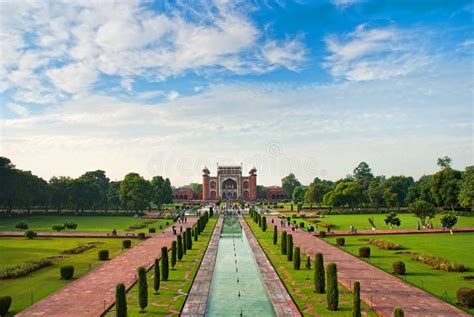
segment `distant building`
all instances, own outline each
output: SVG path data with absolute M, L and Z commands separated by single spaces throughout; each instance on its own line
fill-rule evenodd
M 280 187 L 278 186 L 268 186 L 270 187 L 266 187 L 266 199 L 269 200 L 277 200 L 286 199 L 288 198 L 285 191 Z
M 210 171 L 205 167 L 203 170 L 203 179 L 202 200 L 239 200 L 241 199 L 249 201 L 256 200 L 257 196 L 257 170 L 253 167 L 249 172 L 249 176 L 242 176 L 242 166 L 217 166 L 217 176 L 210 176 Z
M 181 201 L 190 200 L 194 200 L 196 196 L 195 192 L 190 188 L 188 187 L 182 187 L 180 188 L 174 189 L 172 195 L 174 201 Z

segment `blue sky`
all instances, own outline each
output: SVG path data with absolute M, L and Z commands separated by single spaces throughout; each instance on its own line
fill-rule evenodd
M 87 170 L 104 169 L 112 179 L 121 179 L 126 172 L 135 171 L 149 177 L 159 174 L 170 177 L 176 186 L 200 180 L 202 167 L 206 165 L 215 173 L 215 163 L 243 163 L 245 169 L 257 166 L 261 184 L 278 184 L 283 176 L 292 171 L 306 184 L 316 177 L 336 179 L 350 173 L 360 161 L 367 161 L 376 174 L 420 176 L 435 171 L 437 157 L 449 155 L 458 169 L 473 163 L 473 22 L 474 6 L 471 1 L 413 0 L 381 1 L 348 0 L 312 1 L 194 1 L 191 7 L 184 1 L 107 1 L 94 2 L 0 1 L 0 68 L 1 154 L 10 158 L 21 168 L 30 170 L 47 179 L 54 175 L 78 176 Z

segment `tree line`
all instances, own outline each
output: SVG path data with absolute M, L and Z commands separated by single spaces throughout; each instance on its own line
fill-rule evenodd
M 64 210 L 73 210 L 77 212 L 88 210 L 112 210 L 143 211 L 151 208 L 152 204 L 161 211 L 163 204 L 172 202 L 172 189 L 170 180 L 161 176 L 154 176 L 150 182 L 137 173 L 129 173 L 120 181 L 110 181 L 103 170 L 89 171 L 77 178 L 73 178 L 64 176 L 54 177 L 47 181 L 33 174 L 29 171 L 24 171 L 16 168 L 14 164 L 7 157 L 0 157 L 0 207 L 9 214 L 14 209 L 23 209 L 30 212 L 32 208 L 40 208 L 46 211 L 51 209 L 60 212 Z
M 387 177 L 383 175 L 375 176 L 367 163 L 362 161 L 354 170 L 352 174 L 336 181 L 324 180 L 317 177 L 309 186 L 303 186 L 292 173 L 282 179 L 282 188 L 288 196 L 299 205 L 304 202 L 320 206 L 347 208 L 353 209 L 362 207 L 396 209 L 409 206 L 421 200 L 440 208 L 455 210 L 461 208 L 474 211 L 474 166 L 467 166 L 464 171 L 455 170 L 451 166 L 451 159 L 448 157 L 438 158 L 439 171 L 432 175 L 424 175 L 417 180 L 410 176 L 403 175 Z

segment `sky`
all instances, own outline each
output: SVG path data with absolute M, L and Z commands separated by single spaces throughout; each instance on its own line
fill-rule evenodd
M 16 166 L 47 179 L 55 175 L 77 177 L 87 171 L 101 169 L 113 180 L 120 180 L 128 172 L 137 172 L 147 178 L 157 175 L 169 177 L 175 186 L 201 181 L 202 169 L 206 165 L 214 175 L 217 164 L 243 164 L 244 171 L 257 167 L 259 185 L 279 185 L 282 177 L 293 171 L 302 183 L 308 184 L 315 177 L 334 180 L 346 176 L 362 161 L 368 162 L 375 175 L 410 175 L 416 178 L 437 171 L 436 158 L 447 155 L 452 158 L 454 167 L 460 169 L 473 164 L 474 4 L 469 0 L 339 0 L 257 1 L 219 0 L 187 1 L 112 1 L 22 1 L 0 0 L 0 155 L 10 158 Z

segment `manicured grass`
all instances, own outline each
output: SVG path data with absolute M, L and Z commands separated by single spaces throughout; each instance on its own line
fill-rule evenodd
M 145 223 L 151 221 L 155 221 L 155 222 L 142 229 L 133 230 L 130 232 L 148 232 L 148 228 L 154 228 L 159 232 L 160 225 L 165 229 L 167 221 L 170 225 L 174 220 L 154 219 L 141 219 L 130 216 L 81 216 L 59 215 L 47 215 L 43 216 L 31 216 L 7 218 L 0 218 L 0 231 L 21 231 L 15 228 L 16 224 L 21 221 L 25 221 L 29 225 L 29 229 L 36 231 L 54 231 L 50 228 L 55 224 L 61 224 L 67 221 L 77 222 L 78 226 L 75 231 L 80 232 L 111 232 L 114 228 L 119 232 L 123 232 L 128 229 L 131 225 L 135 225 Z
M 350 226 L 354 226 L 359 230 L 370 230 L 371 226 L 368 220 L 369 217 L 373 217 L 377 229 L 387 230 L 391 228 L 386 225 L 384 221 L 386 214 L 354 214 L 350 215 L 324 215 L 323 218 L 313 218 L 322 222 L 334 224 L 339 227 L 334 230 L 343 230 L 348 231 Z M 393 227 L 396 229 L 416 229 L 419 218 L 410 213 L 405 214 L 397 214 L 401 221 L 400 227 Z M 455 227 L 474 227 L 474 217 L 458 216 L 458 221 Z M 437 215 L 433 221 L 434 228 L 440 228 L 441 226 L 440 220 L 441 216 Z M 309 219 L 298 218 L 291 221 L 296 220 L 297 225 L 304 220 L 306 229 Z M 287 215 L 292 215 L 293 213 Z
M 20 238 L 0 238 L 0 268 L 23 263 L 27 261 L 56 256 L 61 256 L 61 252 L 89 242 L 102 242 L 103 244 L 80 254 L 72 255 L 68 255 L 63 258 L 55 259 L 52 266 L 46 267 L 33 272 L 26 276 L 13 279 L 0 280 L 0 295 L 8 295 L 13 297 L 12 307 L 10 311 L 14 314 L 28 307 L 33 303 L 43 298 L 66 285 L 66 281 L 60 279 L 59 268 L 64 265 L 73 265 L 75 268 L 74 277 L 77 278 L 103 263 L 97 259 L 98 250 L 103 249 L 109 249 L 111 259 L 122 252 L 122 239 L 106 238 L 108 239 L 84 238 L 36 238 L 30 241 L 22 237 Z M 132 241 L 133 245 L 137 242 Z
M 339 300 L 339 310 L 332 312 L 327 310 L 326 299 L 326 294 L 318 294 L 314 293 L 313 279 L 314 277 L 314 260 L 311 264 L 312 266 L 311 270 L 305 270 L 306 255 L 301 255 L 301 270 L 294 270 L 292 262 L 287 261 L 286 256 L 280 254 L 280 245 L 273 245 L 273 230 L 269 228 L 264 234 L 257 224 L 254 223 L 251 217 L 246 216 L 245 218 L 261 246 L 281 279 L 304 316 L 351 316 L 353 296 L 351 292 L 339 285 L 339 291 L 340 295 Z M 363 304 L 362 310 L 364 316 L 375 316 L 377 315 Z
M 474 244 L 474 233 L 458 233 L 452 234 L 448 234 L 392 235 L 370 236 L 351 236 L 345 237 L 346 244 L 343 249 L 355 255 L 358 255 L 358 249 L 362 246 L 370 246 L 371 250 L 371 257 L 368 262 L 392 274 L 392 263 L 398 260 L 403 261 L 406 265 L 407 275 L 400 277 L 404 280 L 423 289 L 440 298 L 447 301 L 452 304 L 456 304 L 456 290 L 461 287 L 467 287 L 474 288 L 474 282 L 465 280 L 463 277 L 469 275 L 474 275 L 474 253 L 471 251 Z M 466 264 L 471 270 L 463 273 L 455 272 L 446 272 L 439 270 L 435 270 L 426 264 L 412 260 L 407 256 L 395 253 L 401 251 L 406 252 L 414 252 L 444 258 L 452 262 Z M 380 249 L 373 245 L 369 245 L 367 241 L 362 239 L 379 239 L 401 244 L 402 250 L 398 251 Z M 335 245 L 335 238 L 332 237 L 325 239 Z M 474 308 L 468 311 L 474 315 Z
M 154 274 L 154 268 L 148 271 L 147 275 L 148 291 L 148 306 L 145 313 L 139 313 L 140 309 L 138 305 L 138 284 L 134 285 L 127 293 L 127 308 L 128 316 L 178 316 L 183 306 L 186 299 L 186 294 L 190 291 L 193 281 L 203 257 L 213 231 L 217 221 L 217 217 L 212 217 L 196 243 L 193 238 L 192 250 L 188 250 L 182 261 L 178 261 L 174 270 L 170 268 L 169 281 L 161 281 L 159 294 L 154 294 L 153 284 Z M 115 306 L 105 315 L 108 316 L 115 316 Z

